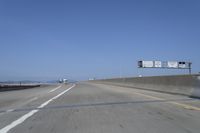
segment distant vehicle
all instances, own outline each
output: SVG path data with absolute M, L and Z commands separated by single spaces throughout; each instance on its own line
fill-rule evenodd
M 68 83 L 68 80 L 67 79 L 63 79 L 63 83 L 66 83 L 64 84 Z
M 96 79 L 95 78 L 90 78 L 87 80 L 91 81 Z
M 68 83 L 68 79 L 61 79 L 60 78 L 59 83 L 63 83 L 67 84 Z

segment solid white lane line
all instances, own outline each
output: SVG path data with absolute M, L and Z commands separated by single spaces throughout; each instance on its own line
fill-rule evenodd
M 8 125 L 0 130 L 0 133 L 6 133 L 13 128 L 18 125 L 22 123 L 28 118 L 30 117 L 37 112 L 39 111 L 37 110 L 33 110 L 31 111 L 18 119 L 10 124 L 11 125 Z
M 55 91 L 60 88 L 62 87 L 60 86 L 56 87 L 58 88 L 53 89 L 50 91 L 48 92 L 50 93 Z
M 34 110 L 30 111 L 30 112 L 26 114 L 14 121 L 12 123 L 1 129 L 0 128 L 0 133 L 6 133 L 13 128 L 22 123 L 27 119 L 39 111 L 40 110 Z M 50 102 L 58 98 L 70 90 L 74 87 L 75 87 L 75 83 L 73 86 L 62 92 L 56 96 L 47 101 L 39 106 L 38 108 L 42 108 L 49 104 Z

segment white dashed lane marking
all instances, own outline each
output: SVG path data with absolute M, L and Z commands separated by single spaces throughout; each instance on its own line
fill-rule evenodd
M 33 110 L 26 114 L 14 121 L 12 123 L 1 129 L 0 128 L 0 133 L 6 133 L 10 130 L 17 126 L 18 125 L 22 123 L 27 119 L 39 111 L 40 110 L 37 109 Z M 54 100 L 58 98 L 70 90 L 74 87 L 75 87 L 75 83 L 73 86 L 64 91 L 52 98 L 47 101 L 39 106 L 38 108 L 42 108 L 44 107 Z

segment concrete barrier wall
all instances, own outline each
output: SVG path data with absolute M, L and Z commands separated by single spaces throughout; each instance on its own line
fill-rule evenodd
M 163 76 L 145 77 L 127 78 L 117 78 L 113 79 L 97 80 L 91 82 L 100 83 L 114 85 L 129 87 L 133 87 L 139 89 L 143 89 L 156 91 L 169 93 L 176 94 L 185 95 L 195 97 L 199 97 L 200 99 L 200 74 L 195 74 L 197 75 L 183 75 L 167 76 Z
M 40 85 L 0 85 L 0 92 L 5 91 L 18 90 L 28 89 L 42 86 Z

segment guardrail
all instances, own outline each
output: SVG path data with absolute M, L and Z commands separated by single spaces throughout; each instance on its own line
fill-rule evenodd
M 192 75 L 182 75 L 164 76 L 160 76 L 144 77 L 126 78 L 118 78 L 110 79 L 98 80 L 90 81 L 90 82 L 107 84 L 120 86 L 129 87 L 133 87 L 138 89 L 142 89 L 155 91 L 169 93 L 174 94 L 185 95 L 193 97 L 197 97 L 200 98 L 200 74 L 194 74 Z

